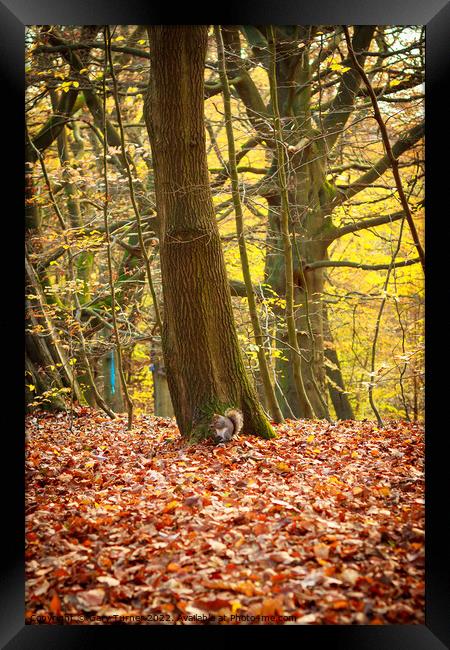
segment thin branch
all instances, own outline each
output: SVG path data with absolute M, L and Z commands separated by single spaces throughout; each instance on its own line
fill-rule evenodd
M 119 128 L 120 140 L 120 144 L 128 180 L 130 196 L 133 209 L 135 214 L 138 233 L 139 242 L 146 269 L 147 279 L 152 298 L 156 322 L 160 331 L 162 330 L 162 326 L 159 308 L 153 281 L 149 258 L 144 240 L 141 215 L 136 200 L 132 175 L 126 151 L 125 139 L 120 107 L 117 91 L 117 83 L 112 60 L 111 48 L 107 47 L 107 54 L 111 71 L 111 76 L 113 84 L 113 93 L 116 109 Z M 110 37 L 107 44 L 110 45 Z M 108 26 L 107 30 L 109 34 Z
M 387 154 L 382 157 L 373 165 L 369 171 L 362 175 L 336 197 L 332 204 L 335 208 L 369 186 L 387 171 L 391 166 L 392 162 L 390 156 Z M 424 135 L 424 123 L 421 123 L 413 127 L 396 141 L 391 150 L 395 160 L 403 153 L 414 146 Z
M 356 58 L 349 35 L 348 28 L 344 25 L 344 31 L 347 44 L 351 58 L 366 87 L 372 103 L 375 117 L 380 129 L 386 153 L 390 161 L 400 200 L 419 256 L 424 274 L 425 272 L 425 254 L 419 239 L 417 231 L 402 184 L 399 171 L 397 158 L 393 153 L 385 123 L 381 115 L 376 97 L 369 79 Z
M 414 259 L 397 262 L 392 266 L 392 263 L 371 265 L 369 264 L 354 262 L 343 260 L 336 261 L 328 260 L 321 260 L 309 263 L 304 266 L 304 270 L 309 270 L 327 267 L 344 267 L 357 268 L 363 270 L 384 270 L 392 268 L 396 268 L 405 267 L 416 264 L 420 262 L 420 258 L 414 258 Z
M 404 215 L 403 210 L 391 214 L 381 215 L 377 217 L 362 219 L 354 223 L 343 226 L 332 231 L 329 238 L 330 242 L 336 239 L 355 232 L 400 220 Z
M 66 51 L 70 51 L 96 49 L 105 50 L 105 44 L 97 41 L 81 43 L 67 43 L 51 46 L 38 46 L 33 53 L 57 53 Z M 125 54 L 130 54 L 142 58 L 149 59 L 151 55 L 147 51 L 139 48 L 135 48 L 127 46 L 120 46 L 111 44 L 111 50 Z
M 103 214 L 107 248 L 107 259 L 109 279 L 111 295 L 111 305 L 112 321 L 116 343 L 118 368 L 122 386 L 127 404 L 128 416 L 128 429 L 132 429 L 133 402 L 129 393 L 123 367 L 122 353 L 117 323 L 115 289 L 113 277 L 111 246 L 111 241 L 109 227 L 108 207 L 109 197 L 108 165 L 107 161 L 108 139 L 106 124 L 106 79 L 108 64 L 110 53 L 108 46 L 111 40 L 109 26 L 105 26 L 104 31 L 105 54 L 104 61 L 103 88 L 103 123 L 104 135 L 103 158 L 103 166 L 105 190 L 104 205 Z M 126 159 L 125 151 L 123 149 L 124 158 Z

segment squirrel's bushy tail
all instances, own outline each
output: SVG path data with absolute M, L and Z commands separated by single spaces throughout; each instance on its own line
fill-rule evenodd
M 234 428 L 233 435 L 239 434 L 242 429 L 243 425 L 243 416 L 242 412 L 238 409 L 230 408 L 225 413 L 226 417 L 227 417 L 232 421 Z

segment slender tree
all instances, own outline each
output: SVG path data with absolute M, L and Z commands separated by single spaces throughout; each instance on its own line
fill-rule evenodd
M 235 146 L 232 124 L 231 101 L 231 95 L 226 72 L 224 49 L 222 35 L 220 26 L 214 27 L 217 44 L 220 74 L 223 89 L 227 136 L 231 185 L 241 263 L 252 324 L 256 342 L 258 348 L 257 353 L 260 373 L 264 389 L 264 394 L 269 406 L 270 412 L 277 423 L 285 421 L 279 406 L 271 378 L 269 364 L 264 347 L 264 338 L 257 311 L 256 300 L 252 283 L 250 268 L 245 237 L 243 211 L 239 191 L 239 181 L 237 169 Z

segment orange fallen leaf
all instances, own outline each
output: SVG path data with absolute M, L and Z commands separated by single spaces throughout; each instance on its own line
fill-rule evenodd
M 336 610 L 346 609 L 349 605 L 349 602 L 346 600 L 337 600 L 332 603 L 332 608 Z
M 208 600 L 201 599 L 195 601 L 195 604 L 203 609 L 216 611 L 217 610 L 230 607 L 230 601 L 219 598 Z
M 235 584 L 224 581 L 219 580 L 215 581 L 211 580 L 204 580 L 200 583 L 205 587 L 212 589 L 232 591 L 245 594 L 247 596 L 252 596 L 256 593 L 256 589 L 253 583 L 249 581 L 241 582 Z
M 61 602 L 57 594 L 55 593 L 52 598 L 50 603 L 49 608 L 52 613 L 57 616 L 60 616 L 62 612 L 61 609 Z
M 268 528 L 266 524 L 261 523 L 257 523 L 253 528 L 253 532 L 255 536 L 257 536 L 267 532 Z
M 247 596 L 252 596 L 256 593 L 256 589 L 253 583 L 252 583 L 248 581 L 244 581 L 246 582 L 241 582 L 236 585 L 235 585 L 233 590 L 237 592 L 242 593 Z
M 283 600 L 281 596 L 274 598 L 268 598 L 264 600 L 261 606 L 260 614 L 263 616 L 268 616 L 283 615 Z
M 169 603 L 164 603 L 160 605 L 161 612 L 162 611 L 167 612 L 171 612 L 173 611 L 175 607 L 173 604 Z
M 328 545 L 321 543 L 317 543 L 319 544 L 314 545 L 314 553 L 317 559 L 318 558 L 319 558 L 323 560 L 328 559 L 330 550 L 330 548 Z
M 171 511 L 177 508 L 180 504 L 180 502 L 176 500 L 173 500 L 168 503 L 168 505 L 167 503 L 163 509 L 163 512 L 166 513 Z

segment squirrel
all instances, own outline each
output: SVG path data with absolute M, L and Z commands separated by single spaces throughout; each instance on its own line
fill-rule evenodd
M 238 434 L 242 430 L 243 422 L 243 415 L 240 410 L 231 408 L 226 411 L 224 415 L 214 414 L 211 421 L 210 429 L 214 432 L 214 436 L 217 443 L 226 442 L 230 441 L 233 436 Z

